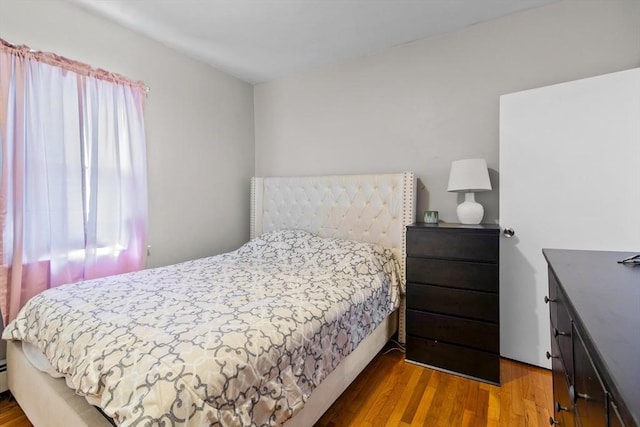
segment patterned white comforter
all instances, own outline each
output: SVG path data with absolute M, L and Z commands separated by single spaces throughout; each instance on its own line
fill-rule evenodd
M 258 237 L 234 252 L 165 267 L 58 287 L 33 297 L 4 332 L 3 338 L 27 341 L 39 347 L 56 370 L 65 376 L 67 384 L 100 408 L 120 426 L 278 426 L 299 411 L 314 388 L 387 316 L 398 307 L 400 287 L 398 264 L 389 250 L 370 244 L 334 239 L 322 239 L 302 231 L 281 231 Z

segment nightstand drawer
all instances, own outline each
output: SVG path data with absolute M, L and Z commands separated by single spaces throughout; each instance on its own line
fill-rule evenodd
M 415 283 L 419 283 L 458 288 L 491 292 L 498 292 L 499 276 L 499 269 L 497 264 L 443 260 L 437 259 L 408 257 L 406 261 L 407 265 L 407 281 Z
M 498 354 L 471 349 L 464 347 L 445 343 L 438 341 L 425 339 L 409 335 L 407 337 L 406 359 L 412 361 L 444 369 L 449 371 L 458 372 L 473 377 L 496 383 L 500 383 L 500 360 Z
M 496 294 L 425 285 L 421 285 L 408 282 L 407 287 L 406 296 L 407 308 L 428 311 L 436 313 L 452 315 L 492 322 L 499 322 L 499 296 Z
M 499 241 L 496 237 L 498 232 L 488 232 L 469 229 L 429 229 L 425 230 L 415 229 L 407 235 L 407 256 L 467 260 L 481 262 L 497 263 L 499 255 Z
M 407 310 L 407 333 L 413 335 L 424 338 L 445 341 L 449 343 L 457 344 L 480 349 L 492 352 L 499 352 L 499 328 L 497 324 L 484 322 L 414 310 Z

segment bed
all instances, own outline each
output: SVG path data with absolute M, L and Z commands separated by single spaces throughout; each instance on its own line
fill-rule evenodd
M 228 410 L 228 403 L 216 407 L 225 409 L 212 415 L 210 412 L 197 423 L 202 425 L 246 425 L 255 422 L 257 425 L 278 425 L 293 414 L 285 426 L 311 426 L 379 351 L 400 324 L 400 336 L 403 336 L 403 316 L 398 319 L 394 310 L 402 300 L 390 291 L 370 291 L 368 288 L 348 282 L 361 276 L 367 278 L 370 270 L 359 266 L 356 272 L 342 261 L 371 251 L 371 243 L 383 247 L 373 252 L 393 253 L 398 283 L 403 284 L 405 225 L 414 221 L 415 178 L 412 173 L 301 178 L 253 178 L 251 191 L 251 242 L 234 252 L 216 257 L 216 267 L 220 273 L 234 279 L 248 272 L 251 282 L 259 284 L 263 273 L 252 269 L 275 252 L 300 274 L 301 278 L 287 276 L 290 283 L 298 280 L 295 288 L 284 292 L 292 299 L 316 301 L 312 304 L 316 308 L 322 306 L 322 300 L 332 300 L 321 312 L 332 313 L 337 306 L 349 307 L 346 312 L 353 318 L 357 327 L 343 325 L 338 317 L 318 321 L 322 324 L 342 325 L 319 335 L 313 332 L 301 335 L 303 342 L 347 343 L 344 350 L 333 349 L 329 354 L 336 356 L 321 355 L 308 347 L 302 351 L 288 341 L 274 344 L 284 349 L 287 356 L 283 360 L 282 353 L 267 353 L 276 358 L 277 376 L 266 374 L 275 368 L 261 366 L 239 370 L 236 363 L 220 362 L 221 368 L 206 370 L 212 374 L 203 382 L 199 377 L 195 386 L 188 390 L 206 390 L 204 401 L 211 403 L 219 399 L 210 390 L 216 384 L 218 371 L 226 376 L 243 376 L 242 385 L 251 374 L 262 381 L 251 393 L 236 386 L 222 386 L 221 396 L 232 395 L 241 399 L 231 404 L 239 406 L 254 398 L 257 406 L 242 413 L 252 418 L 233 418 L 235 409 Z M 35 426 L 108 426 L 112 423 L 89 404 L 86 398 L 76 395 L 63 379 L 55 378 L 34 368 L 18 341 L 9 341 L 7 350 L 9 387 Z M 109 401 L 118 400 L 113 397 L 118 391 L 143 389 L 146 404 L 142 408 L 133 404 L 128 413 L 152 411 L 155 396 L 168 394 L 169 386 L 162 388 L 158 377 L 164 380 L 169 375 L 163 369 L 167 355 L 173 355 L 174 351 L 164 352 L 152 360 L 162 360 L 163 363 L 149 364 L 144 381 L 135 383 L 134 387 L 112 387 L 111 394 L 101 393 L 100 397 L 109 396 Z M 172 313 L 175 296 L 162 293 L 173 283 L 166 278 L 176 272 L 170 268 L 147 270 L 132 275 L 134 282 L 148 283 L 149 275 L 155 276 L 157 299 L 148 301 L 150 306 L 167 303 L 161 313 Z M 106 283 L 97 283 L 102 287 L 92 289 L 93 281 L 58 291 L 60 304 L 78 307 L 79 312 L 86 303 L 85 292 L 98 293 Z M 318 265 L 323 262 L 334 270 L 345 271 L 339 282 L 348 284 L 345 288 L 336 285 L 328 295 L 313 296 L 320 287 Z M 54 360 L 59 371 L 67 373 L 67 382 L 74 386 L 91 381 L 91 371 L 69 372 L 66 361 L 79 357 L 67 353 Z M 280 329 L 284 323 L 293 329 L 304 330 L 306 323 L 291 323 L 300 316 L 303 320 L 314 311 L 305 311 L 304 314 L 271 312 L 266 317 L 276 318 Z M 109 333 L 120 328 L 127 330 L 130 318 L 113 315 L 117 307 L 112 307 L 110 316 L 102 314 L 93 317 L 107 317 Z M 192 277 L 193 271 L 210 271 L 209 259 L 191 261 L 177 269 Z M 81 332 L 76 332 L 76 326 L 51 326 L 48 320 L 43 326 L 79 335 L 69 342 L 78 341 L 80 348 L 88 349 Z M 361 292 L 391 296 L 386 300 L 395 300 L 390 310 L 387 303 L 361 300 Z M 383 306 L 388 308 L 369 327 L 355 318 L 358 316 L 352 306 L 374 319 Z M 179 355 L 190 362 L 184 365 L 221 360 L 215 355 L 190 359 L 191 350 Z M 182 334 L 189 333 L 183 310 L 166 328 L 183 327 Z M 234 322 L 245 322 L 236 318 L 233 312 L 226 313 L 231 317 L 221 324 L 228 326 L 231 333 L 223 335 L 223 340 L 232 339 Z M 159 347 L 188 345 L 189 339 L 181 340 L 169 335 Z M 307 257 L 319 247 L 328 248 L 331 255 L 320 261 Z M 246 299 L 247 289 L 239 280 L 234 290 L 228 290 L 236 299 Z M 196 323 L 205 312 L 225 312 L 227 305 L 189 313 Z M 139 307 L 144 320 L 135 327 L 159 327 L 149 318 L 151 312 Z M 176 416 L 165 419 L 166 425 L 182 425 L 179 418 L 184 415 L 184 407 L 170 413 Z M 116 340 L 109 346 L 109 356 L 117 351 L 127 351 L 136 345 L 122 345 Z M 130 277 L 123 288 L 113 287 L 124 295 L 133 295 L 138 288 L 132 288 Z M 241 338 L 260 350 L 271 346 L 264 346 L 258 337 Z M 139 362 L 158 350 L 153 348 L 147 353 L 127 354 Z M 174 400 L 178 406 L 195 407 L 193 401 L 183 397 Z M 263 294 L 262 299 L 286 300 L 287 295 Z M 294 362 L 293 353 L 305 353 L 306 361 Z M 109 381 L 102 378 L 92 380 L 109 390 Z M 192 283 L 197 297 L 190 299 L 201 301 L 215 298 L 203 298 Z M 280 265 L 272 275 L 289 274 Z M 138 425 L 156 425 L 138 416 Z M 110 411 L 109 402 L 92 402 Z M 344 300 L 353 297 L 359 302 L 348 306 Z M 77 331 L 88 322 L 86 319 L 77 321 Z M 384 260 L 382 269 L 393 270 L 390 263 Z M 117 377 L 119 371 L 111 369 L 108 375 Z M 268 247 L 266 252 L 256 252 L 258 247 Z M 345 253 L 344 242 L 348 242 L 350 252 Z M 226 341 L 215 349 L 227 349 Z M 301 388 L 296 398 L 290 391 Z M 110 341 L 99 334 L 97 341 Z M 55 305 L 55 299 L 48 300 L 47 305 Z M 267 333 L 270 341 L 277 333 Z M 265 316 L 255 316 L 256 323 Z M 295 380 L 290 371 L 298 372 Z M 247 353 L 258 353 L 249 347 Z M 101 328 L 100 322 L 91 331 Z M 270 284 L 263 288 L 270 292 Z M 294 252 L 296 258 L 287 258 Z M 358 286 L 359 292 L 344 289 L 355 289 Z M 302 382 L 298 373 L 304 373 Z

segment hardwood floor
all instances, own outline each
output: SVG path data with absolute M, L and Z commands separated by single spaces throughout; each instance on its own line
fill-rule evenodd
M 5 427 L 31 427 L 32 425 L 19 407 L 13 399 L 9 399 L 8 393 L 0 394 L 0 426 Z
M 319 421 L 315 427 L 356 427 L 390 426 L 469 427 L 498 426 L 512 427 L 547 426 L 552 410 L 552 384 L 550 371 L 505 359 L 501 360 L 502 387 L 494 386 L 406 363 L 402 353 L 395 351 L 378 355 L 365 370 Z M 0 398 L 0 427 L 30 427 L 31 425 L 15 402 L 4 396 Z
M 549 416 L 553 414 L 552 397 L 552 380 L 550 371 L 505 359 L 501 359 L 501 387 L 486 384 L 404 362 L 404 355 L 398 352 L 378 355 L 365 370 L 317 423 L 316 427 L 426 426 L 433 427 L 466 427 L 501 426 L 510 427 L 549 426 Z

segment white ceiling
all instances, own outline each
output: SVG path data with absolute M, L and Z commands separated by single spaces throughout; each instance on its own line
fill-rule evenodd
M 220 70 L 251 83 L 269 81 L 287 74 L 379 51 L 392 46 L 427 38 L 526 9 L 550 3 L 558 0 L 134 0 L 71 0 L 71 1 L 209 64 Z

